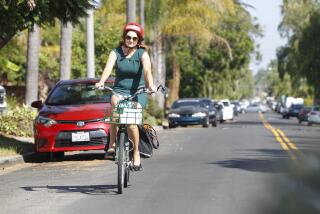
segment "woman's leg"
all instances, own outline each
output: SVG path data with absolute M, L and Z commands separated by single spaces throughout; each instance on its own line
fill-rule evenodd
M 140 139 L 138 126 L 136 125 L 128 125 L 127 128 L 128 136 L 133 142 L 134 147 L 133 154 L 133 165 L 136 166 L 140 166 L 141 163 L 139 149 L 139 145 Z M 135 102 L 135 108 L 141 109 L 142 108 L 140 104 L 141 103 Z
M 115 145 L 116 138 L 118 129 L 118 125 L 116 124 L 111 124 L 110 127 L 110 139 L 109 148 L 114 147 Z M 119 98 L 115 95 L 113 95 L 111 98 L 112 111 L 116 108 L 117 102 L 118 104 Z M 114 114 L 114 112 L 110 113 L 113 114 Z
M 128 136 L 133 142 L 134 147 L 133 154 L 133 165 L 135 166 L 139 166 L 141 162 L 140 157 L 139 148 L 139 144 L 140 140 L 138 126 L 136 125 L 128 125 L 127 128 Z

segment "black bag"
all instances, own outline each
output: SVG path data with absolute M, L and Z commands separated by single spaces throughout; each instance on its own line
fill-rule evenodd
M 158 141 L 156 132 L 152 126 L 148 124 L 143 124 L 145 125 L 138 125 L 139 132 L 140 138 L 139 149 L 141 156 L 145 158 L 149 158 L 152 157 L 153 153 L 153 149 L 158 149 L 159 147 L 159 141 Z

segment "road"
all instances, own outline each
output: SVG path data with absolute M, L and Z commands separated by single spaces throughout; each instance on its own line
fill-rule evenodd
M 254 114 L 242 114 L 234 120 L 214 127 L 204 128 L 196 126 L 159 131 L 160 149 L 155 151 L 154 157 L 143 160 L 144 171 L 132 173 L 129 187 L 120 196 L 116 192 L 116 166 L 111 160 L 103 160 L 103 153 L 68 155 L 63 162 L 41 163 L 26 163 L 3 169 L 0 173 L 0 213 L 80 213 L 124 213 L 139 214 L 147 213 L 164 214 L 170 213 L 185 214 L 204 213 L 233 214 L 282 213 L 302 213 L 306 213 L 320 210 L 319 201 L 319 184 L 314 178 L 320 178 L 318 157 L 317 153 L 320 149 L 320 126 L 299 125 L 296 119 L 285 120 L 279 115 L 272 113 L 268 113 L 264 115 Z

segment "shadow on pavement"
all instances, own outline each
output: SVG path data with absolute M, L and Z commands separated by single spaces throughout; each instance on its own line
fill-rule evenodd
M 22 187 L 20 188 L 26 190 L 24 191 L 29 191 L 50 190 L 55 190 L 57 194 L 58 193 L 81 193 L 91 195 L 102 195 L 108 193 L 118 194 L 117 193 L 117 185 L 86 185 L 82 186 L 32 186 Z
M 285 159 L 281 158 L 265 159 L 254 159 L 241 158 L 237 159 L 233 159 L 222 161 L 214 162 L 208 164 L 214 164 L 218 165 L 222 167 L 231 168 L 241 169 L 243 170 L 256 172 L 273 173 L 282 173 L 285 165 L 284 162 Z
M 218 165 L 222 167 L 229 168 L 233 168 L 256 172 L 273 173 L 282 173 L 285 169 L 290 160 L 286 152 L 282 150 L 274 149 L 260 149 L 256 150 L 239 150 L 244 152 L 241 156 L 247 158 L 236 158 L 232 159 L 208 163 Z M 258 156 L 260 158 L 254 158 Z

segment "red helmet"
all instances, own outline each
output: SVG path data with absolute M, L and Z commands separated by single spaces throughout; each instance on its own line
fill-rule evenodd
M 126 24 L 123 31 L 123 35 L 125 36 L 125 35 L 128 31 L 132 31 L 136 32 L 141 41 L 145 40 L 144 39 L 144 31 L 141 25 L 134 22 L 130 22 Z

